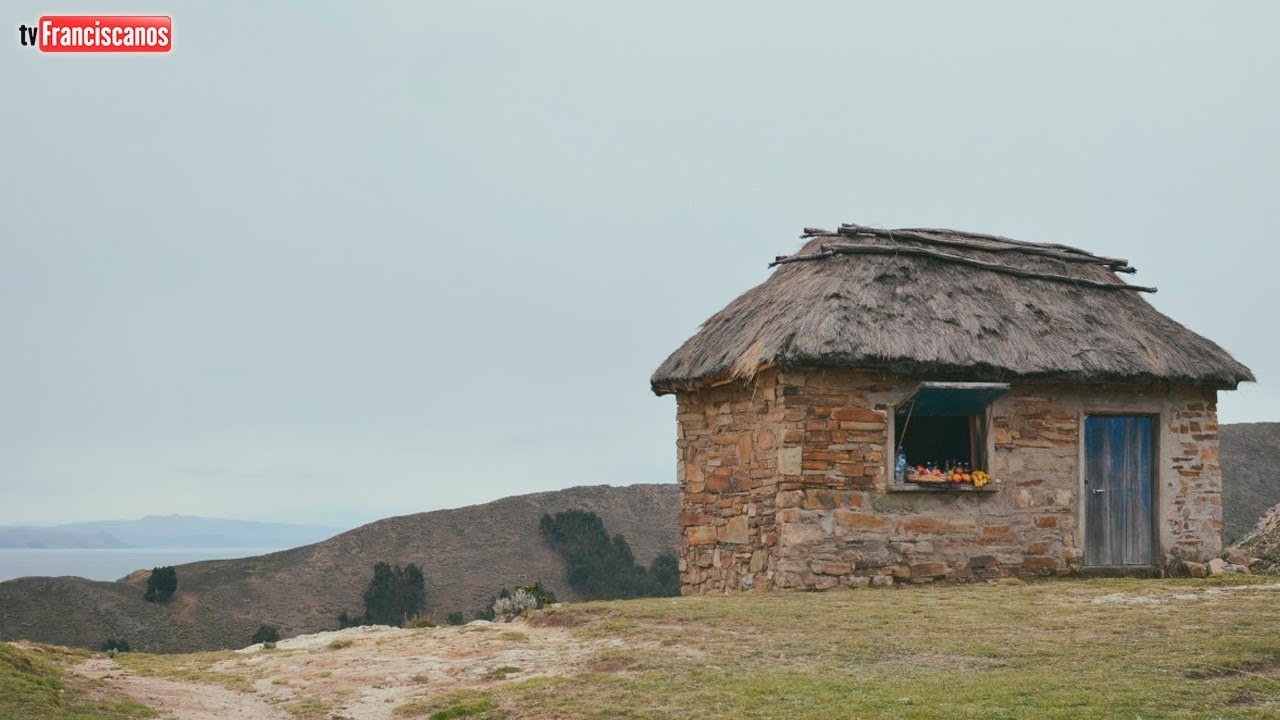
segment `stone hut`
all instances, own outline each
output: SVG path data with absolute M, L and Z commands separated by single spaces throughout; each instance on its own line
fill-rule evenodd
M 1029 574 L 1180 572 L 1183 561 L 1204 561 L 1220 553 L 1221 503 L 1215 394 L 1254 377 L 1223 349 L 1154 309 L 1141 295 L 1155 289 L 1126 284 L 1116 274 L 1135 272 L 1128 262 L 1063 245 L 1031 243 L 977 233 L 918 228 L 893 231 L 846 224 L 835 232 L 806 228 L 807 242 L 797 254 L 776 258 L 774 274 L 706 321 L 651 377 L 653 392 L 678 397 L 677 474 L 681 485 L 679 558 L 684 593 L 782 588 L 817 589 Z M 987 485 L 940 483 L 933 469 L 949 465 L 968 475 L 990 474 Z M 899 453 L 911 471 L 899 471 Z

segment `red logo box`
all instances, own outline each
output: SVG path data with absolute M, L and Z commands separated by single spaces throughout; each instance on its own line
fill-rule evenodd
M 41 16 L 38 27 L 38 47 L 44 52 L 169 52 L 172 47 L 172 22 L 169 16 Z

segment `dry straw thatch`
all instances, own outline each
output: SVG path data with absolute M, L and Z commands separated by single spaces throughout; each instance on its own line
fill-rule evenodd
M 763 283 L 741 295 L 709 320 L 661 365 L 650 380 L 654 392 L 663 394 L 748 378 L 765 368 L 844 367 L 880 369 L 915 377 L 975 380 L 1050 379 L 1083 382 L 1151 382 L 1229 388 L 1254 379 L 1251 371 L 1217 345 L 1155 310 L 1139 293 L 1156 290 L 1124 284 L 1115 274 L 1134 272 L 1125 259 L 1098 256 L 1070 246 L 1021 242 L 992 235 L 926 228 L 886 230 L 846 224 L 834 232 L 806 228 L 808 241 L 797 255 L 777 258 L 775 272 Z

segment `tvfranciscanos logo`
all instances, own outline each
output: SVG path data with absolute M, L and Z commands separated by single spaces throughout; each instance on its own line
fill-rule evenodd
M 96 16 L 42 16 L 36 25 L 19 25 L 19 39 L 22 46 L 37 47 L 44 52 L 168 52 L 172 47 L 172 22 L 169 16 Z

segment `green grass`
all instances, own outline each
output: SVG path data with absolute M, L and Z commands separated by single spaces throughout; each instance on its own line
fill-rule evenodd
M 528 652 L 553 645 L 551 633 L 566 633 L 580 641 L 572 663 L 543 667 L 535 660 L 520 660 L 520 670 L 495 656 L 486 660 L 496 668 L 478 677 L 478 686 L 416 698 L 392 710 L 397 717 L 504 719 L 702 718 L 1017 719 L 1280 719 L 1280 582 L 1275 578 L 1231 577 L 1202 580 L 1053 580 L 810 593 L 783 592 L 587 603 L 534 613 L 525 629 Z M 57 666 L 81 660 L 49 649 L 24 651 L 1 645 L 13 659 L 0 664 L 0 718 L 132 718 L 146 709 L 119 703 L 76 714 L 73 703 L 90 699 L 63 685 Z M 247 688 L 254 678 L 228 675 L 212 668 L 232 653 L 159 656 L 125 652 L 116 659 L 131 672 Z M 285 709 L 300 717 L 331 715 L 338 691 L 317 690 L 318 697 Z M 377 649 L 359 643 L 351 652 L 351 663 Z M 235 666 L 226 672 L 258 672 Z
M 333 705 L 318 698 L 306 698 L 282 704 L 280 707 L 291 716 L 303 720 L 316 720 L 329 717 Z
M 237 657 L 232 651 L 223 650 L 183 654 L 122 653 L 116 656 L 116 662 L 131 673 L 140 676 L 161 677 L 176 680 L 218 684 L 230 689 L 247 692 L 252 689 L 252 680 L 244 676 L 214 671 L 211 667 L 219 662 Z
M 153 717 L 158 713 L 137 702 L 100 697 L 104 692 L 91 693 L 87 684 L 77 685 L 70 682 L 59 664 L 84 659 L 80 653 L 59 648 L 42 648 L 26 649 L 0 642 L 0 720 L 123 720 Z
M 560 626 L 583 638 L 624 637 L 627 646 L 586 665 L 589 672 L 551 682 L 534 680 L 493 687 L 490 697 L 508 717 L 627 718 L 1040 718 L 1280 718 L 1280 589 L 1221 591 L 1214 587 L 1276 581 L 1236 577 L 1228 581 L 1077 580 L 816 593 L 772 593 L 580 604 L 532 621 Z M 1091 602 L 1118 592 L 1163 604 Z
M 418 699 L 403 704 L 393 709 L 392 714 L 397 717 L 426 717 L 430 720 L 448 720 L 456 718 L 473 718 L 477 719 L 495 717 L 492 713 L 495 709 L 493 702 L 485 695 L 469 693 L 451 693 L 442 697 Z
M 523 671 L 519 667 L 507 665 L 509 666 L 502 666 L 492 669 L 487 675 L 487 679 L 498 680 L 504 680 L 510 675 L 517 674 Z
M 485 715 L 494 708 L 492 702 L 485 700 L 454 705 L 431 714 L 428 720 L 448 720 L 455 718 L 477 717 Z

